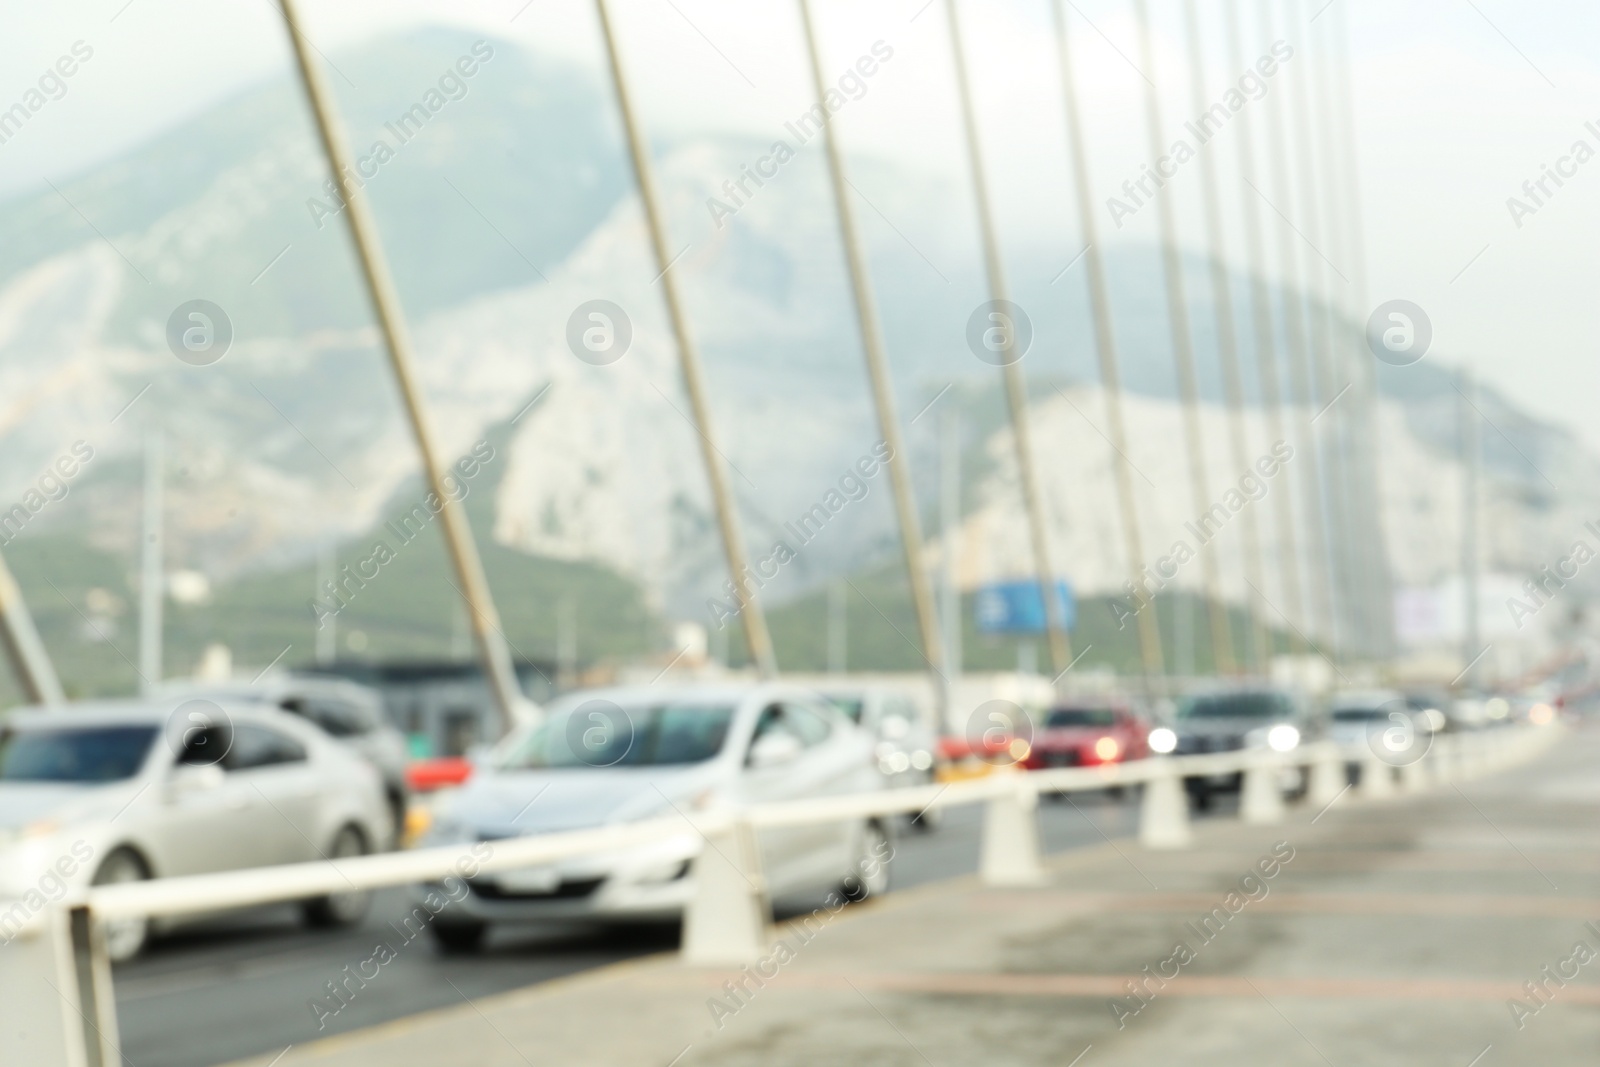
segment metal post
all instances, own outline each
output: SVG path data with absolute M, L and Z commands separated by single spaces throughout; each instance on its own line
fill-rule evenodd
M 960 548 L 961 492 L 961 423 L 959 410 L 948 408 L 941 415 L 941 591 L 942 595 L 941 618 L 945 633 L 945 675 L 949 691 L 945 700 L 947 712 L 954 702 L 954 682 L 961 676 L 963 659 L 963 616 L 957 557 Z M 940 718 L 940 730 L 948 729 L 951 718 Z
M 1460 400 L 1458 404 L 1461 456 L 1463 470 L 1461 564 L 1463 587 L 1463 663 L 1468 665 L 1462 680 L 1469 691 L 1474 688 L 1479 674 L 1476 663 L 1482 652 L 1479 624 L 1478 586 L 1480 565 L 1479 532 L 1479 505 L 1481 454 L 1475 407 L 1476 381 L 1470 370 L 1462 369 L 1461 374 Z
M 774 677 L 777 671 L 775 655 L 764 612 L 750 584 L 750 570 L 734 503 L 728 488 L 723 456 L 717 445 L 697 346 L 692 338 L 678 288 L 674 256 L 667 244 L 665 222 L 648 147 L 644 140 L 621 59 L 608 0 L 595 0 L 620 116 L 622 120 L 665 303 L 679 355 L 681 371 L 693 416 L 731 581 L 741 607 L 740 618 L 750 657 L 762 677 Z
M 1254 150 L 1252 142 L 1253 123 L 1246 108 L 1236 119 L 1242 124 L 1236 139 L 1242 183 L 1242 214 L 1249 271 L 1256 360 L 1261 383 L 1261 403 L 1273 442 L 1285 440 L 1281 389 L 1278 371 L 1278 359 L 1270 296 L 1266 281 L 1266 261 L 1258 201 Z M 1283 590 L 1286 617 L 1290 622 L 1290 645 L 1295 651 L 1304 652 L 1304 645 L 1297 621 L 1304 619 L 1299 554 L 1297 547 L 1292 502 L 1288 493 L 1280 490 L 1275 495 L 1279 580 Z M 1229 0 L 1226 7 L 1231 68 L 1244 69 L 1244 59 L 1238 15 L 1238 0 Z
M 1326 624 L 1332 595 L 1325 536 L 1326 522 L 1323 505 L 1321 468 L 1309 422 L 1312 391 L 1307 361 L 1309 357 L 1294 233 L 1287 224 L 1277 225 L 1280 265 L 1280 290 L 1284 310 L 1288 359 L 1295 411 L 1297 478 L 1304 498 L 1308 584 L 1307 613 L 1301 622 L 1308 632 L 1316 632 L 1315 619 Z M 1273 186 L 1278 210 L 1287 212 L 1292 206 L 1291 184 L 1286 156 L 1284 122 L 1278 93 L 1267 93 L 1269 130 L 1266 140 L 1274 177 Z M 1262 0 L 1259 7 L 1264 40 L 1272 40 L 1270 0 Z
M 911 596 L 937 708 L 938 721 L 945 722 L 950 683 L 944 672 L 945 659 L 930 584 L 922 556 L 923 547 L 919 519 L 884 350 L 884 340 L 872 290 L 870 272 L 857 228 L 850 188 L 834 124 L 825 104 L 827 90 L 810 0 L 799 0 L 817 104 L 825 116 L 823 126 L 826 154 L 840 230 L 879 429 L 889 449 L 888 466 Z
M 1075 73 L 1071 60 L 1064 0 L 1053 2 L 1069 147 L 1081 235 L 1086 247 L 1084 255 L 1100 375 L 1105 393 L 1117 494 L 1125 540 L 1132 593 L 1142 592 L 1143 550 L 1133 486 L 1122 403 L 1119 362 L 1104 265 L 1095 220 L 1080 109 L 1078 104 Z M 1164 672 L 1164 659 L 1153 593 L 1148 604 L 1140 603 L 1136 616 L 1146 697 L 1152 696 L 1153 679 Z
M 1231 444 L 1236 469 L 1242 474 L 1252 469 L 1244 417 L 1244 398 L 1231 286 L 1224 258 L 1224 238 L 1215 162 L 1211 154 L 1202 147 L 1198 152 L 1210 266 L 1210 281 L 1217 329 L 1219 357 L 1227 396 Z M 1253 508 L 1244 509 L 1241 541 L 1243 573 L 1252 590 L 1246 596 L 1251 636 L 1252 659 L 1258 673 L 1267 674 L 1269 667 L 1268 639 L 1264 623 L 1264 608 L 1259 591 L 1264 583 L 1261 566 L 1261 550 L 1257 515 Z M 1196 115 L 1204 114 L 1206 107 L 1205 64 L 1195 0 L 1185 0 L 1192 102 Z
M 318 627 L 315 634 L 315 662 L 321 666 L 331 665 L 337 659 L 337 614 L 319 612 Z M 336 544 L 330 543 L 319 549 L 317 556 L 314 598 L 319 599 L 327 594 L 328 587 L 337 580 Z
M 509 731 L 526 699 L 521 691 L 463 505 L 450 494 L 445 483 L 446 465 L 442 462 L 414 368 L 414 357 L 398 294 L 383 254 L 377 227 L 336 114 L 334 99 L 299 27 L 298 0 L 279 0 L 301 75 L 333 177 L 344 200 L 346 217 L 373 308 L 416 441 L 428 487 L 441 502 L 442 531 L 476 638 L 487 684 L 505 728 Z
M 1302 43 L 1302 60 L 1289 65 L 1285 92 L 1293 109 L 1292 126 L 1302 200 L 1299 225 L 1312 254 L 1306 255 L 1305 296 L 1309 322 L 1310 400 L 1306 417 L 1321 420 L 1320 435 L 1323 478 L 1317 486 L 1324 519 L 1327 584 L 1326 606 L 1331 650 L 1336 658 L 1345 655 L 1347 629 L 1344 608 L 1351 579 L 1348 563 L 1351 544 L 1344 501 L 1344 461 L 1340 450 L 1339 413 L 1332 405 L 1341 386 L 1336 382 L 1330 308 L 1332 301 L 1328 272 L 1342 276 L 1336 264 L 1328 262 L 1322 250 L 1324 242 L 1319 212 L 1327 191 L 1319 186 L 1319 173 L 1314 151 L 1315 128 L 1309 108 L 1308 70 L 1310 47 Z M 1285 24 L 1292 26 L 1296 0 L 1283 0 Z M 1309 430 L 1315 442 L 1319 430 Z
M 58 677 L 20 590 L 4 558 L 0 556 L 0 640 L 24 698 L 31 703 L 58 707 L 66 701 Z
M 1211 505 L 1207 481 L 1196 372 L 1172 198 L 1159 192 L 1155 198 L 1161 238 L 1162 256 L 1169 322 L 1184 418 L 1194 511 L 1198 522 Z M 1210 625 L 1215 672 L 1232 673 L 1235 669 L 1231 624 L 1221 591 L 1215 548 L 1210 540 L 1198 545 L 1202 568 L 1202 583 L 1210 609 Z M 1162 144 L 1162 121 L 1158 91 L 1153 81 L 1155 62 L 1146 0 L 1133 0 L 1139 31 L 1141 63 L 1145 73 L 1144 98 L 1148 141 L 1154 165 L 1165 154 Z
M 163 435 L 159 429 L 151 429 L 145 438 L 142 512 L 141 565 L 139 627 L 139 666 L 142 693 L 148 697 L 160 683 L 163 669 L 164 537 L 163 511 L 164 467 Z
M 1044 606 L 1048 643 L 1054 673 L 1058 676 L 1072 663 L 1071 647 L 1058 597 L 1033 458 L 1025 386 L 1019 364 L 1023 355 L 1015 351 L 1015 330 L 1003 329 L 1001 356 L 1003 382 L 1010 418 L 1020 486 L 1028 521 L 1038 583 Z M 1009 300 L 1008 291 L 992 211 L 957 10 L 957 0 L 945 0 L 948 26 L 991 302 L 998 304 Z
M 835 580 L 828 586 L 827 605 L 827 660 L 829 674 L 842 674 L 846 672 L 848 655 L 847 614 L 847 602 L 848 588 L 844 580 Z

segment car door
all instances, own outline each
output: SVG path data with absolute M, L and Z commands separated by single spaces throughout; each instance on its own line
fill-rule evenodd
M 160 815 L 150 820 L 149 838 L 158 875 L 167 876 L 202 873 L 270 864 L 276 849 L 269 843 L 276 831 L 277 819 L 266 802 L 246 781 L 225 768 L 236 733 L 225 725 L 207 725 L 189 730 L 181 739 L 181 750 L 157 787 L 162 791 Z
M 870 736 L 849 727 L 835 710 L 820 701 L 791 697 L 780 703 L 787 727 L 799 738 L 802 746 L 784 785 L 794 799 L 822 797 L 857 791 L 872 777 Z M 793 872 L 796 882 L 806 885 L 828 884 L 839 879 L 849 862 L 849 850 L 856 827 L 851 821 L 820 821 L 798 827 L 790 846 L 794 849 Z
M 262 864 L 274 864 L 309 861 L 320 858 L 327 843 L 319 839 L 322 831 L 317 818 L 320 806 L 318 779 L 307 744 L 286 732 L 260 723 L 240 722 L 234 726 L 234 744 L 223 764 L 228 777 L 248 790 L 262 805 Z
M 759 713 L 741 759 L 738 794 L 745 805 L 756 805 L 797 799 L 802 795 L 796 788 L 795 766 L 803 755 L 804 743 L 786 714 L 782 701 L 770 701 Z M 759 832 L 758 843 L 762 868 L 770 891 L 779 894 L 795 888 L 805 854 L 805 828 L 784 826 L 764 828 Z M 777 765 L 755 766 L 752 762 L 752 750 L 766 738 L 782 735 L 792 739 L 797 752 L 792 760 Z

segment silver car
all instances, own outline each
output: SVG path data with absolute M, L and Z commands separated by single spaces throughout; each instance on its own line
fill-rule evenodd
M 233 681 L 216 682 L 176 681 L 163 686 L 161 694 L 166 697 L 200 697 L 230 703 L 268 704 L 310 721 L 374 765 L 382 777 L 397 834 L 404 829 L 409 794 L 405 777 L 408 753 L 404 735 L 387 720 L 379 693 L 367 687 L 343 679 L 286 675 L 251 682 Z
M 823 685 L 816 691 L 836 706 L 875 740 L 874 751 L 880 770 L 893 788 L 929 785 L 935 781 L 938 739 L 925 714 L 909 694 L 897 688 L 875 685 Z M 911 824 L 920 829 L 936 828 L 941 813 L 937 809 L 912 818 Z
M 425 844 L 476 842 L 621 823 L 677 813 L 686 816 L 683 834 L 641 847 L 468 880 L 468 891 L 434 919 L 428 928 L 444 950 L 471 950 L 493 923 L 559 918 L 660 919 L 681 915 L 693 893 L 692 864 L 704 842 L 686 818 L 694 812 L 883 788 L 870 737 L 814 692 L 782 685 L 647 687 L 577 692 L 553 704 L 543 723 L 512 733 L 458 793 L 441 803 Z M 888 825 L 871 819 L 762 831 L 759 842 L 765 880 L 774 897 L 844 884 L 858 897 L 887 889 Z
M 76 887 L 353 856 L 370 852 L 393 833 L 381 779 L 373 767 L 298 717 L 266 707 L 180 700 L 174 703 L 91 702 L 54 711 L 21 711 L 0 722 L 0 940 L 12 937 L 35 915 Z M 315 925 L 346 925 L 362 919 L 371 894 L 349 893 L 303 902 L 304 919 Z M 152 931 L 149 923 L 138 920 L 112 923 L 107 932 L 109 953 L 118 962 L 138 954 Z

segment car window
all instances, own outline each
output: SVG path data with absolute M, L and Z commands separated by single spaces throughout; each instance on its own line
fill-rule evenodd
M 314 723 L 331 736 L 338 738 L 354 737 L 370 732 L 376 725 L 369 711 L 354 702 L 338 698 L 317 696 L 285 698 L 279 705 L 292 713 L 301 715 Z
M 858 724 L 862 723 L 862 719 L 866 701 L 860 697 L 831 695 L 827 697 L 828 701 L 836 707 L 851 721 Z
M 241 771 L 306 761 L 308 752 L 300 742 L 276 730 L 253 724 L 237 724 L 233 731 L 233 744 L 221 763 L 226 771 Z
M 107 782 L 131 778 L 139 771 L 159 731 L 154 725 L 124 725 L 93 728 L 31 730 L 0 729 L 0 781 Z
M 800 701 L 786 703 L 783 707 L 783 714 L 787 717 L 790 730 L 806 747 L 813 747 L 825 741 L 831 736 L 833 729 L 833 721 L 829 714 L 823 707 Z
M 1286 719 L 1294 717 L 1294 708 L 1289 699 L 1280 693 L 1256 692 L 1250 693 L 1214 694 L 1188 697 L 1179 708 L 1178 717 L 1182 720 L 1239 718 L 1244 719 Z
M 510 746 L 499 764 L 504 769 L 524 769 L 549 767 L 683 765 L 711 760 L 722 750 L 733 719 L 734 708 L 720 705 L 676 704 L 624 708 L 598 700 L 551 714 L 536 728 Z
M 1116 724 L 1117 718 L 1116 710 L 1104 708 L 1057 708 L 1048 712 L 1045 721 L 1046 728 L 1097 727 L 1108 727 Z

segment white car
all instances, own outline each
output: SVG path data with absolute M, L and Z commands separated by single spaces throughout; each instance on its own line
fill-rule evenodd
M 75 887 L 354 856 L 375 850 L 393 834 L 383 784 L 375 768 L 297 716 L 260 706 L 181 700 L 164 703 L 108 702 L 17 712 L 0 722 L 0 938 L 10 939 L 30 918 Z M 371 894 L 349 893 L 303 902 L 303 915 L 313 925 L 346 925 L 362 919 Z M 112 960 L 127 960 L 144 948 L 151 924 L 137 920 L 110 924 L 106 935 Z
M 404 736 L 387 720 L 379 694 L 374 689 L 341 679 L 290 674 L 250 682 L 181 680 L 165 684 L 158 694 L 162 699 L 203 698 L 228 704 L 245 703 L 274 706 L 308 720 L 373 764 L 382 775 L 396 831 L 403 831 L 409 798 L 404 774 L 409 758 Z
M 929 785 L 936 781 L 938 737 L 915 700 L 906 692 L 892 687 L 875 685 L 823 685 L 815 692 L 835 705 L 850 719 L 875 739 L 874 751 L 880 769 L 890 786 L 897 788 Z M 922 830 L 935 829 L 943 812 L 936 809 L 910 819 L 911 825 Z
M 693 893 L 692 865 L 704 842 L 687 820 L 695 811 L 883 789 L 871 738 L 813 692 L 781 684 L 696 687 L 657 686 L 572 693 L 553 705 L 542 723 L 513 732 L 455 795 L 441 804 L 425 844 L 458 844 L 616 824 L 679 813 L 685 816 L 684 832 L 651 845 L 467 880 L 467 888 L 428 927 L 446 951 L 476 948 L 490 924 L 555 918 L 660 919 L 681 915 Z M 758 840 L 766 885 L 774 896 L 843 885 L 855 898 L 883 892 L 888 888 L 889 830 L 885 820 L 866 819 L 763 831 Z M 418 887 L 419 898 L 444 887 Z

